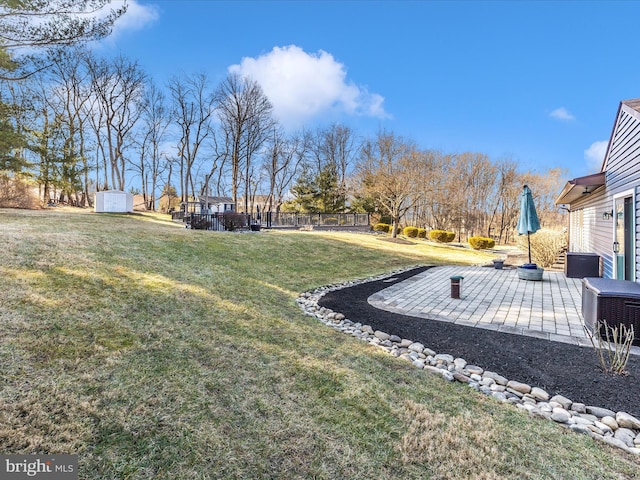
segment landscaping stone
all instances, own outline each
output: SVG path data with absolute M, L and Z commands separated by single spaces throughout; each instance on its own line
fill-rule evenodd
M 542 389 L 537 387 L 533 387 L 530 392 L 533 397 L 538 400 L 546 401 L 549 400 L 549 395 L 546 391 Z
M 483 369 L 477 366 L 473 365 L 466 365 L 465 369 L 471 374 L 480 375 L 482 375 L 484 371 Z
M 454 361 L 454 359 L 452 355 L 446 354 L 436 354 L 435 357 L 436 361 L 440 361 L 444 363 L 450 363 Z
M 572 401 L 565 397 L 561 395 L 554 395 L 550 400 L 550 402 L 554 402 L 559 404 L 563 408 L 569 410 L 572 404 Z
M 561 408 L 554 408 L 554 409 L 551 415 L 551 419 L 559 423 L 567 423 L 571 417 L 571 415 L 565 410 Z
M 614 437 L 622 441 L 629 447 L 634 447 L 634 442 L 635 436 L 634 432 L 628 429 L 624 428 L 620 428 L 615 431 Z
M 514 381 L 512 380 L 507 383 L 507 388 L 509 388 L 517 392 L 524 394 L 526 394 L 530 392 L 532 388 L 528 385 L 520 382 Z
M 506 378 L 494 372 L 489 371 L 485 371 L 483 375 L 484 377 L 491 378 L 497 383 L 501 385 L 507 385 L 508 381 Z
M 461 358 L 457 358 L 453 360 L 453 361 L 455 368 L 461 370 L 465 368 L 467 364 L 466 360 L 465 360 Z
M 602 418 L 606 416 L 614 417 L 615 419 L 616 413 L 608 409 L 592 406 L 587 406 L 586 409 L 587 413 L 589 413 L 598 417 L 598 418 Z
M 586 405 L 582 403 L 574 402 L 571 406 L 570 410 L 579 413 L 586 413 Z
M 616 421 L 621 428 L 626 428 L 640 430 L 640 420 L 625 412 L 617 412 L 615 417 Z
M 376 337 L 383 341 L 386 340 L 390 339 L 390 335 L 386 333 L 379 331 L 375 331 L 374 334 Z

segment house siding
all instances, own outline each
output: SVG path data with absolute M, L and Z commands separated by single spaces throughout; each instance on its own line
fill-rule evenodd
M 602 275 L 607 278 L 614 278 L 613 252 L 614 230 L 614 219 L 603 219 L 603 213 L 613 211 L 615 198 L 628 193 L 633 195 L 635 210 L 634 220 L 635 236 L 634 240 L 635 262 L 635 279 L 640 281 L 640 197 L 640 116 L 640 112 L 622 102 L 620 107 L 609 145 L 603 169 L 605 173 L 605 186 L 571 204 L 570 213 L 570 234 L 569 249 L 573 251 L 596 253 L 602 257 Z

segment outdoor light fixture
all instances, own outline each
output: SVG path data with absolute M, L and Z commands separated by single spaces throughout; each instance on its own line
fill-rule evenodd
M 602 213 L 603 220 L 608 220 L 613 218 L 613 210 L 609 211 L 606 211 Z

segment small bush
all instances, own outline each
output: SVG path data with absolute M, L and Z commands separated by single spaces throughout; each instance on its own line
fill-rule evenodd
M 373 225 L 373 230 L 376 231 L 381 232 L 388 233 L 391 227 L 389 224 L 385 223 L 377 223 Z
M 452 242 L 455 238 L 455 232 L 451 232 L 442 230 L 431 230 L 429 233 L 429 238 L 437 242 L 442 243 L 447 243 Z
M 403 231 L 402 227 L 398 226 L 396 229 L 396 235 L 402 234 L 402 230 Z M 389 233 L 393 234 L 393 226 L 390 226 Z
M 39 201 L 32 188 L 26 180 L 19 178 L 12 177 L 0 172 L 0 207 L 5 208 L 35 209 L 39 207 Z
M 483 237 L 475 236 L 468 238 L 468 242 L 471 247 L 476 250 L 481 250 L 495 247 L 495 241 L 489 238 Z
M 403 229 L 403 235 L 404 235 L 410 238 L 417 238 L 418 236 L 418 227 L 408 226 Z
M 613 326 L 609 326 L 605 320 L 599 320 L 596 325 L 594 333 L 585 329 L 599 360 L 601 367 L 604 372 L 620 375 L 626 375 L 628 372 L 626 368 L 629 358 L 632 345 L 635 338 L 633 324 L 627 325 L 621 324 Z
M 420 238 L 425 239 L 426 237 L 426 229 L 422 228 L 418 228 L 418 230 L 417 237 Z
M 531 251 L 532 261 L 544 268 L 552 266 L 556 261 L 558 257 L 566 247 L 566 236 L 564 232 L 558 230 L 542 229 L 535 233 L 530 235 Z M 528 253 L 528 244 L 527 235 L 519 235 L 517 239 L 517 245 L 520 250 Z

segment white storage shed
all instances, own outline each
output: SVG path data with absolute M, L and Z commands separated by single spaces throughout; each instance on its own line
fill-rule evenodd
M 110 190 L 106 191 L 101 191 L 96 193 L 95 198 L 95 213 L 133 213 L 133 194 L 122 191 Z

